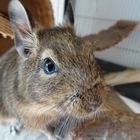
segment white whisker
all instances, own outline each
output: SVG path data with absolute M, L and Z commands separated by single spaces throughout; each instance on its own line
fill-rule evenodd
M 69 120 L 69 116 L 67 116 L 66 120 L 63 122 L 62 123 L 58 128 L 58 130 L 56 130 L 56 135 L 61 136 L 59 137 L 63 136 L 64 132 L 65 130 L 66 132 L 66 128 L 68 124 Z

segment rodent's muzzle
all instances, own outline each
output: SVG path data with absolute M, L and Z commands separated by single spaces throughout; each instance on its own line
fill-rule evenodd
M 102 103 L 102 100 L 93 100 L 92 102 L 88 102 L 86 106 L 85 105 L 85 109 L 87 112 L 88 113 L 96 111 L 97 107 L 98 109 Z
M 102 98 L 99 92 L 98 88 L 98 84 L 94 85 L 94 87 L 85 89 L 85 91 L 84 89 L 82 93 L 83 99 L 82 97 L 82 102 L 85 102 L 85 109 L 87 112 L 91 112 L 96 110 L 102 103 Z
M 94 114 L 94 111 L 95 113 L 97 109 L 101 106 L 102 102 L 102 98 L 100 94 L 96 91 L 94 90 L 96 89 L 88 89 L 86 90 L 77 90 L 77 92 L 69 97 L 69 99 L 68 99 L 71 103 L 70 107 L 71 106 L 72 107 L 69 111 L 71 110 L 71 112 L 73 115 L 77 115 L 76 116 L 81 118 L 83 116 L 91 116 L 89 115 Z

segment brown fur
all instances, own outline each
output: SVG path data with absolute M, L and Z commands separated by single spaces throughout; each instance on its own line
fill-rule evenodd
M 13 48 L 1 57 L 0 62 L 0 97 L 1 105 L 0 111 L 3 116 L 18 118 L 24 126 L 33 129 L 45 129 L 47 124 L 47 128 L 55 126 L 54 133 L 62 136 L 66 133 L 66 131 L 79 124 L 97 118 L 97 116 L 102 117 L 104 112 L 112 111 L 114 114 L 126 111 L 131 111 L 120 101 L 118 97 L 110 94 L 112 92 L 107 87 L 104 82 L 102 75 L 94 57 L 94 48 L 93 44 L 81 38 L 76 36 L 72 28 L 68 27 L 57 27 L 50 29 L 37 30 L 33 31 L 30 26 L 26 17 L 26 13 L 24 10 L 20 11 L 22 7 L 19 1 L 11 1 L 9 10 L 13 29 L 15 32 L 15 48 Z M 51 74 L 46 74 L 43 69 L 42 65 L 45 58 L 51 58 L 58 67 L 58 72 Z M 115 103 L 120 104 L 117 107 Z M 18 12 L 21 12 L 19 17 Z
M 77 120 L 89 118 L 94 118 L 94 113 L 100 108 L 99 113 L 103 109 L 99 107 L 106 103 L 106 97 L 108 94 L 102 78 L 100 72 L 93 55 L 93 46 L 88 42 L 82 40 L 82 39 L 75 36 L 71 28 L 57 28 L 53 29 L 48 29 L 41 31 L 37 32 L 38 44 L 39 44 L 36 48 L 37 53 L 33 54 L 31 58 L 24 60 L 19 56 L 14 48 L 13 48 L 3 56 L 0 60 L 0 88 L 2 108 L 1 108 L 3 112 L 7 112 L 11 116 L 18 117 L 25 126 L 35 129 L 43 129 L 47 123 L 56 120 L 56 119 L 65 115 L 69 115 L 77 119 Z M 46 75 L 41 67 L 41 64 L 45 54 L 45 57 L 51 57 L 56 63 L 60 69 L 58 74 L 50 76 Z M 51 49 L 52 54 L 48 53 Z M 93 110 L 89 107 L 91 106 L 94 108 Z M 77 96 L 76 94 L 80 94 Z
M 41 117 L 45 115 L 48 119 L 48 116 L 52 116 L 52 112 L 55 112 L 59 117 L 64 113 L 62 109 L 66 109 L 66 113 L 78 118 L 90 114 L 86 109 L 90 100 L 92 102 L 97 101 L 97 109 L 103 101 L 103 96 L 96 90 L 100 84 L 101 78 L 93 55 L 93 51 L 92 47 L 89 42 L 85 42 L 81 39 L 75 36 L 73 32 L 70 28 L 57 28 L 53 29 L 40 31 L 37 33 L 39 45 L 35 49 L 39 52 L 28 60 L 24 61 L 19 57 L 15 49 L 13 48 L 2 57 L 0 61 L 0 80 L 0 87 L 1 85 L 0 91 L 2 100 L 7 111 L 12 115 L 20 116 L 21 119 L 23 115 L 30 118 L 35 115 Z M 56 62 L 60 69 L 58 75 L 47 76 L 41 67 L 43 53 L 48 51 L 51 50 L 53 53 L 51 57 L 54 61 L 57 59 Z M 75 92 L 79 92 L 79 97 L 75 97 L 72 102 L 70 100 L 70 96 L 74 96 Z M 47 52 L 45 57 L 50 57 L 50 56 L 47 56 Z M 97 78 L 99 80 L 96 85 Z M 57 112 L 62 112 L 62 114 Z M 50 108 L 54 106 L 54 108 Z M 73 104 L 75 107 L 74 109 Z M 84 51 L 87 50 L 87 52 Z M 67 104 L 70 103 L 70 105 Z

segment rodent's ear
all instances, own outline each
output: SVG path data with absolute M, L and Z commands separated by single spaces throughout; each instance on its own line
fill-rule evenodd
M 74 23 L 74 14 L 71 0 L 66 0 L 64 14 L 63 23 L 65 24 L 72 25 L 73 27 Z
M 20 2 L 19 0 L 11 0 L 9 4 L 8 11 L 11 24 L 14 34 L 15 38 L 15 46 L 18 52 L 22 57 L 27 58 L 28 58 L 33 51 L 36 45 L 36 38 L 32 30 L 27 14 L 24 8 Z
M 128 37 L 129 35 L 135 28 L 138 23 L 138 22 L 133 21 L 121 20 L 119 21 L 107 29 L 105 30 L 103 30 L 96 34 L 92 34 L 82 37 L 85 39 L 91 42 L 95 48 L 96 51 L 101 51 L 109 48 L 114 46 L 120 42 L 124 39 Z

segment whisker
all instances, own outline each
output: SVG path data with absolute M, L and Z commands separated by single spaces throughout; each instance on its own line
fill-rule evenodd
M 67 116 L 66 121 L 65 119 L 64 123 L 61 124 L 58 128 L 58 130 L 56 130 L 56 135 L 60 137 L 63 137 L 64 133 L 69 122 L 69 116 Z

